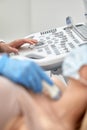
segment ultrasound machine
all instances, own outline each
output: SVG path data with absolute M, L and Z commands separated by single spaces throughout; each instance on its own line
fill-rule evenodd
M 37 41 L 39 42 L 35 45 L 31 45 L 27 44 L 28 45 L 23 45 L 19 50 L 19 54 L 17 55 L 11 54 L 11 56 L 15 58 L 15 57 L 18 58 L 22 57 L 22 58 L 34 60 L 37 63 L 43 68 L 47 71 L 50 70 L 54 73 L 61 73 L 59 72 L 61 69 L 61 65 L 64 59 L 69 52 L 73 49 L 87 43 L 87 23 L 80 23 L 75 25 L 73 24 L 72 19 L 69 15 L 67 18 L 66 16 L 66 26 L 55 28 L 40 32 L 32 34 L 28 36 L 25 37 L 27 38 L 31 38 L 39 40 Z M 87 0 L 84 0 L 85 7 L 86 9 L 85 13 L 86 21 L 87 22 Z

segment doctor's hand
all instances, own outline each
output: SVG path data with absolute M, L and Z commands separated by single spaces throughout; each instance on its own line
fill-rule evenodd
M 6 44 L 3 42 L 0 43 L 0 52 L 4 52 L 9 53 L 13 52 L 14 53 L 18 53 L 18 48 L 22 46 L 23 44 L 27 43 L 31 44 L 35 44 L 39 41 L 33 39 L 27 38 L 23 39 L 21 39 L 15 40 L 9 43 L 6 43 Z
M 9 55 L 4 54 L 0 59 L 0 74 L 6 77 L 15 82 L 24 86 L 29 89 L 31 89 L 35 92 L 42 92 L 43 86 L 42 87 L 42 82 L 43 80 L 47 82 L 49 85 L 53 85 L 53 83 L 50 79 L 45 73 L 42 68 L 40 68 L 37 64 L 30 60 L 23 60 L 13 59 L 8 56 Z

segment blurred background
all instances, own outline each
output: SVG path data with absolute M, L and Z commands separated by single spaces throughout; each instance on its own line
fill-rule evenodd
M 3 39 L 8 41 L 11 40 L 24 37 L 32 33 L 42 31 L 49 29 L 56 28 L 56 27 L 65 26 L 65 20 L 67 16 L 71 16 L 72 17 L 75 24 L 78 23 L 85 22 L 84 13 L 85 12 L 83 0 L 0 0 L 0 39 Z

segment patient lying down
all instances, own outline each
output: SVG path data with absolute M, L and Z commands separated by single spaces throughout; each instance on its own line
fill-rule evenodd
M 19 85 L 17 85 L 7 79 L 3 77 L 0 77 L 0 130 L 87 130 L 87 124 L 85 127 L 85 123 L 81 124 L 83 122 L 83 118 L 86 112 L 87 106 L 87 87 L 85 87 L 77 81 L 72 79 L 70 81 L 68 84 L 68 87 L 64 86 L 64 84 L 55 77 L 53 79 L 56 85 L 58 85 L 60 88 L 62 92 L 62 95 L 60 99 L 55 101 L 42 94 L 35 94 L 32 92 L 27 92 L 24 88 Z

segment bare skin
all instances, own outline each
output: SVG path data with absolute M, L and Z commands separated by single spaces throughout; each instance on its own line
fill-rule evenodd
M 6 43 L 2 42 L 0 42 L 0 52 L 4 52 L 9 53 L 13 52 L 14 53 L 18 53 L 18 48 L 20 48 L 23 44 L 27 43 L 31 44 L 35 44 L 39 41 L 33 39 L 27 38 L 25 39 L 18 39 L 13 41 L 9 43 L 4 44 Z
M 35 94 L 32 92 L 27 93 L 24 89 L 23 92 L 24 93 L 27 95 L 27 99 L 22 93 L 21 98 L 24 103 L 24 108 L 27 108 L 28 106 L 27 113 L 28 119 L 27 122 L 26 122 L 24 114 L 24 112 L 20 112 L 21 114 L 21 115 L 19 114 L 16 119 L 16 121 L 14 117 L 6 126 L 6 130 L 15 130 L 14 128 L 19 128 L 17 129 L 16 130 L 53 130 L 53 129 L 58 130 L 79 130 L 80 126 L 81 128 L 81 123 L 83 119 L 83 117 L 87 108 L 87 88 L 76 81 L 74 81 L 71 79 L 70 85 L 69 87 L 65 89 L 65 91 L 59 101 L 54 101 L 50 99 L 46 96 L 42 94 Z M 5 82 L 1 82 L 3 86 L 4 87 L 6 88 L 5 84 L 11 86 L 11 89 L 13 86 L 13 89 L 17 86 L 19 86 L 19 90 L 21 93 L 21 87 L 18 85 L 15 86 L 15 84 L 5 79 L 1 80 Z M 15 110 L 16 105 L 15 103 L 13 109 L 14 108 Z M 27 102 L 25 102 L 28 98 L 27 106 L 26 103 Z M 20 103 L 19 101 L 19 106 L 21 111 Z M 14 112 L 14 111 L 12 108 L 12 112 Z M 28 125 L 27 127 L 27 123 L 28 122 Z M 58 80 L 57 83 L 58 85 Z M 11 90 L 13 91 L 15 90 Z
M 63 93 L 60 99 L 56 101 L 52 100 L 43 94 L 36 94 L 30 91 L 29 92 L 24 89 L 20 86 L 4 78 L 0 78 L 1 90 L 3 87 L 8 90 L 9 89 L 10 91 L 11 92 L 7 94 L 9 94 L 13 93 L 16 97 L 13 96 L 13 98 L 16 98 L 18 93 L 18 97 L 19 109 L 17 110 L 20 110 L 18 116 L 16 116 L 16 121 L 14 117 L 13 118 L 6 126 L 8 126 L 6 130 L 14 130 L 16 129 L 14 128 L 19 128 L 15 130 L 85 130 L 87 129 L 87 121 L 84 126 L 84 116 L 86 112 L 87 108 L 87 86 L 78 81 L 74 79 L 70 78 L 70 80 L 67 87 L 60 81 L 54 77 L 53 79 L 54 81 L 63 92 Z M 15 108 L 10 111 L 14 112 L 15 111 L 16 105 L 15 103 L 12 104 L 14 104 L 13 108 Z M 20 102 L 19 102 L 20 100 L 23 102 L 22 107 L 23 107 L 21 110 Z M 83 76 L 86 71 L 83 67 L 83 70 L 80 70 L 83 72 Z M 26 123 L 25 117 L 25 113 L 27 117 L 27 121 Z M 25 108 L 25 112 L 21 111 Z M 6 102 L 10 103 L 10 100 Z M 86 122 L 87 120 L 87 115 L 86 117 Z M 17 90 L 16 92 L 16 88 L 17 86 Z M 12 97 L 10 98 L 12 101 Z M 7 109 L 8 108 L 6 108 L 5 113 Z M 16 93 L 16 94 L 14 93 L 15 91 Z M 7 85 L 8 83 L 8 87 Z M 8 88 L 10 87 L 10 89 Z M 21 90 L 22 89 L 24 90 Z M 8 105 L 9 107 L 9 104 Z M 6 117 L 6 114 L 5 115 Z M 17 124 L 17 127 L 16 126 Z

